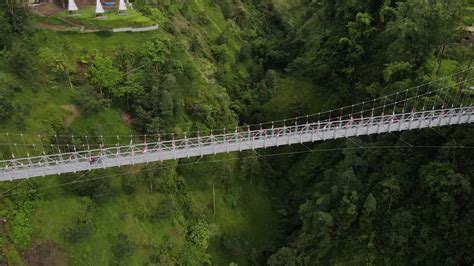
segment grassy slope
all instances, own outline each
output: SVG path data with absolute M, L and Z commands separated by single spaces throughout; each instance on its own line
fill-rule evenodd
M 107 11 L 103 17 L 95 18 L 95 10 L 94 6 L 89 8 L 80 10 L 78 15 L 71 16 L 66 12 L 61 12 L 54 15 L 53 17 L 61 18 L 72 22 L 73 23 L 83 25 L 87 28 L 108 28 L 131 27 L 144 27 L 153 25 L 155 22 L 149 18 L 144 16 L 138 12 L 132 9 L 127 12 L 127 14 L 119 14 L 113 11 L 108 12 Z
M 242 173 L 228 176 L 222 176 L 222 168 L 217 164 L 214 172 L 209 172 L 208 166 L 201 166 L 183 167 L 182 171 L 193 190 L 191 193 L 193 206 L 206 216 L 213 223 L 219 228 L 219 236 L 237 236 L 241 239 L 237 243 L 239 248 L 230 250 L 224 249 L 222 240 L 218 237 L 212 239 L 209 250 L 213 255 L 213 261 L 218 265 L 227 265 L 233 261 L 241 265 L 247 265 L 251 249 L 255 248 L 261 252 L 272 248 L 280 239 L 280 225 L 272 207 L 271 199 L 266 190 L 265 180 L 257 176 L 253 181 L 242 179 Z M 237 206 L 232 208 L 227 201 L 229 192 L 237 196 Z M 230 154 L 211 159 L 223 158 L 230 160 L 237 158 L 237 154 Z M 215 183 L 216 206 L 214 215 L 212 188 Z M 223 178 L 229 179 L 227 190 L 218 180 Z M 227 163 L 222 167 L 238 167 L 233 163 Z
M 136 265 L 147 263 L 152 250 L 145 248 L 146 244 L 160 244 L 165 236 L 169 236 L 176 247 L 182 246 L 184 241 L 183 224 L 178 220 L 166 220 L 159 223 L 154 223 L 138 219 L 136 213 L 144 209 L 150 210 L 150 206 L 155 206 L 166 196 L 158 193 L 150 195 L 142 184 L 134 196 L 128 196 L 123 193 L 119 184 L 119 177 L 111 178 L 114 189 L 114 196 L 95 213 L 96 229 L 93 235 L 75 244 L 68 243 L 63 236 L 64 229 L 72 223 L 78 213 L 83 207 L 79 198 L 71 195 L 60 188 L 44 190 L 44 199 L 36 203 L 36 211 L 33 220 L 35 235 L 38 239 L 53 240 L 67 250 L 72 265 L 94 264 L 101 265 L 108 264 L 112 256 L 111 244 L 115 235 L 119 232 L 126 232 L 138 246 L 129 263 Z M 215 176 L 203 169 L 194 166 L 183 174 L 189 184 L 192 204 L 204 214 L 210 222 L 216 224 L 222 234 L 239 235 L 249 243 L 241 250 L 230 252 L 222 247 L 222 243 L 218 236 L 212 239 L 209 251 L 217 265 L 225 265 L 233 261 L 245 266 L 251 247 L 263 250 L 270 248 L 278 241 L 278 221 L 272 207 L 271 198 L 266 194 L 264 180 L 254 180 L 252 184 L 240 178 L 238 171 L 234 170 L 231 179 L 231 189 L 239 191 L 238 207 L 230 208 L 225 199 L 228 191 L 222 184 L 216 183 L 216 215 L 212 209 L 212 186 Z M 57 84 L 44 84 L 34 94 L 31 84 L 22 84 L 24 88 L 15 98 L 15 104 L 31 106 L 25 116 L 26 130 L 20 130 L 13 120 L 0 125 L 0 131 L 15 133 L 38 133 L 43 129 L 45 120 L 53 114 L 61 116 L 70 115 L 61 107 L 70 103 L 72 91 L 68 86 Z M 145 41 L 160 33 L 115 34 L 108 36 L 97 34 L 62 34 L 45 31 L 39 31 L 34 38 L 38 45 L 62 50 L 67 46 L 68 54 L 76 59 L 91 53 L 96 49 L 106 52 L 123 47 L 127 49 L 140 49 Z M 274 117 L 283 118 L 294 106 L 302 104 L 310 112 L 322 111 L 331 100 L 315 91 L 309 82 L 296 77 L 288 77 L 282 81 L 277 90 L 277 94 L 265 107 Z M 182 41 L 189 41 L 189 36 L 197 36 L 204 45 L 214 40 L 229 26 L 218 9 L 211 8 L 209 1 L 192 0 L 189 13 L 192 17 L 204 11 L 211 23 L 203 25 L 192 24 L 188 26 L 185 18 L 178 14 L 174 14 L 175 21 L 184 21 L 180 28 Z M 98 122 L 118 134 L 128 134 L 132 131 L 120 120 L 120 114 L 117 110 L 107 109 L 91 118 L 78 117 L 71 126 L 75 132 L 90 131 Z M 204 78 L 210 78 L 214 66 L 212 60 L 204 57 L 188 54 L 192 62 L 201 70 Z M 241 43 L 238 32 L 232 34 L 227 49 L 233 60 L 240 47 Z M 441 73 L 451 73 L 458 63 L 452 60 L 443 60 Z M 59 184 L 57 177 L 49 177 L 39 181 L 41 187 Z M 105 174 L 125 173 L 130 178 L 138 178 L 131 173 L 129 168 L 112 169 Z M 237 66 L 242 75 L 248 75 L 245 64 Z M 209 47 L 203 46 L 204 54 L 210 54 Z M 9 74 L 4 74 L 7 79 L 15 79 Z M 285 5 L 281 5 L 281 10 L 285 10 Z
M 288 114 L 294 114 L 295 109 L 303 110 L 307 113 L 317 113 L 328 109 L 335 100 L 333 99 L 334 95 L 326 95 L 317 91 L 311 83 L 311 81 L 300 77 L 287 77 L 280 82 L 277 87 L 276 92 L 274 97 L 264 105 L 264 109 L 267 113 L 272 114 L 273 119 L 283 119 L 288 118 Z
M 143 246 L 157 244 L 167 235 L 177 244 L 181 245 L 183 241 L 182 232 L 178 231 L 183 229 L 172 225 L 172 220 L 154 224 L 146 221 L 139 220 L 136 216 L 138 210 L 157 204 L 165 196 L 158 194 L 148 194 L 142 189 L 133 196 L 128 196 L 123 193 L 117 183 L 119 179 L 112 180 L 115 193 L 108 202 L 98 208 L 94 213 L 95 229 L 93 234 L 75 244 L 70 243 L 64 239 L 64 231 L 76 218 L 79 211 L 83 208 L 80 203 L 80 198 L 73 196 L 58 189 L 56 193 L 48 191 L 48 196 L 52 194 L 49 198 L 38 203 L 34 224 L 37 231 L 38 236 L 44 239 L 52 240 L 58 243 L 68 251 L 71 265 L 105 265 L 110 263 L 113 256 L 111 248 L 114 238 L 119 231 L 128 234 L 133 242 L 137 243 L 136 253 L 128 261 L 134 265 L 141 265 L 147 262 L 153 250 L 149 248 L 143 248 Z M 137 178 L 131 175 L 126 178 Z M 56 217 L 52 221 L 51 217 Z M 119 171 L 111 171 L 116 173 Z
M 467 7 L 464 16 L 463 20 L 466 25 L 474 26 L 474 1 L 472 0 L 467 0 Z
M 31 19 L 35 23 L 40 23 L 43 25 L 49 25 L 52 27 L 56 26 L 60 28 L 74 27 L 83 26 L 87 29 L 108 29 L 124 27 L 144 27 L 162 23 L 159 18 L 152 19 L 143 15 L 139 12 L 132 9 L 128 10 L 126 14 L 119 14 L 115 11 L 106 11 L 105 15 L 96 18 L 95 13 L 95 7 L 87 7 L 89 8 L 80 9 L 77 14 L 71 15 L 66 11 L 64 11 L 45 17 L 35 17 Z
M 192 187 L 201 188 L 192 192 L 194 205 L 209 217 L 220 229 L 222 234 L 233 235 L 239 235 L 245 240 L 249 242 L 251 247 L 246 247 L 239 252 L 234 253 L 224 249 L 218 238 L 214 238 L 211 242 L 210 250 L 217 265 L 226 265 L 233 261 L 241 265 L 246 265 L 249 254 L 252 247 L 265 250 L 277 243 L 279 236 L 277 229 L 279 225 L 271 204 L 271 200 L 264 191 L 265 185 L 256 186 L 240 179 L 238 174 L 234 177 L 230 177 L 232 181 L 232 188 L 241 190 L 239 205 L 236 209 L 229 208 L 224 201 L 227 191 L 223 186 L 216 185 L 216 212 L 215 217 L 208 207 L 212 202 L 212 193 L 209 189 L 212 185 L 211 173 L 201 173 L 193 167 L 193 174 L 188 175 L 188 181 Z M 174 15 L 176 30 L 182 34 L 182 38 L 190 42 L 191 36 L 197 39 L 203 46 L 202 51 L 204 55 L 211 55 L 209 43 L 216 41 L 222 33 L 226 32 L 227 44 L 223 47 L 229 57 L 225 68 L 230 68 L 232 63 L 236 61 L 237 54 L 242 46 L 241 31 L 226 20 L 218 8 L 214 8 L 210 0 L 194 0 L 188 2 L 187 17 L 195 18 L 200 14 L 205 14 L 209 22 L 202 26 L 178 14 Z M 214 64 L 207 56 L 193 57 L 193 63 L 196 64 L 206 78 L 212 79 L 211 75 L 207 75 L 205 69 L 214 68 Z M 249 75 L 247 65 L 243 64 L 238 64 L 231 67 L 239 69 L 240 74 L 245 77 Z
M 111 245 L 116 234 L 125 231 L 137 245 L 134 255 L 130 258 L 129 263 L 136 265 L 146 264 L 153 251 L 146 245 L 159 245 L 165 236 L 169 236 L 177 249 L 184 244 L 184 230 L 182 221 L 169 219 L 158 223 L 137 219 L 137 212 L 155 206 L 166 196 L 162 194 L 148 194 L 144 186 L 140 184 L 134 196 L 126 196 L 121 189 L 118 177 L 111 178 L 114 190 L 114 196 L 97 210 L 94 216 L 96 227 L 93 235 L 73 245 L 64 239 L 64 231 L 76 218 L 79 211 L 84 208 L 79 198 L 68 193 L 61 188 L 43 190 L 44 198 L 35 203 L 35 214 L 32 220 L 36 239 L 41 240 L 51 240 L 57 243 L 68 252 L 71 265 L 95 264 L 99 265 L 110 264 L 112 256 Z M 212 238 L 209 250 L 217 264 L 224 265 L 234 261 L 245 266 L 251 247 L 266 250 L 274 246 L 278 238 L 278 222 L 269 197 L 266 193 L 263 179 L 258 187 L 240 178 L 237 170 L 232 170 L 230 176 L 232 189 L 239 191 L 238 207 L 230 208 L 224 199 L 227 193 L 227 186 L 217 183 L 215 187 L 216 201 L 216 215 L 209 207 L 212 201 L 212 177 L 204 168 L 200 171 L 192 168 L 183 175 L 189 183 L 192 204 L 203 212 L 210 222 L 216 224 L 222 234 L 231 235 L 239 235 L 248 246 L 240 252 L 230 254 L 222 246 L 218 236 Z M 115 49 L 140 49 L 145 42 L 161 32 L 104 35 L 99 34 L 58 33 L 47 31 L 39 31 L 35 34 L 34 41 L 39 48 L 46 47 L 66 53 L 75 61 L 98 50 L 107 53 Z M 14 100 L 18 105 L 29 105 L 28 112 L 22 115 L 25 119 L 27 127 L 20 129 L 12 120 L 0 126 L 0 131 L 33 135 L 43 131 L 45 127 L 45 121 L 53 115 L 63 117 L 71 114 L 62 107 L 70 103 L 73 90 L 66 85 L 48 83 L 41 85 L 34 93 L 31 84 L 24 84 L 24 90 L 17 94 Z M 218 38 L 221 32 L 230 26 L 218 9 L 212 7 L 209 1 L 193 0 L 189 12 L 191 17 L 195 14 L 203 12 L 208 16 L 210 23 L 202 26 L 193 25 L 185 27 L 201 38 L 203 44 Z M 74 132 L 91 131 L 97 123 L 114 134 L 130 135 L 131 131 L 121 120 L 119 110 L 106 109 L 98 114 L 87 118 L 81 116 L 76 118 L 71 126 Z M 238 34 L 233 34 L 226 47 L 233 61 L 240 48 L 240 40 Z M 201 70 L 206 66 L 213 68 L 213 61 L 207 58 L 188 54 L 192 62 Z M 62 182 L 56 177 L 48 177 L 37 181 L 40 187 L 54 186 Z M 130 168 L 110 169 L 105 174 L 124 174 L 130 178 L 138 178 L 130 172 Z M 208 79 L 212 76 L 203 71 L 203 78 Z M 245 67 L 239 67 L 242 73 L 248 75 Z M 183 19 L 179 14 L 175 14 L 175 19 Z M 186 40 L 188 36 L 183 34 L 182 39 Z
M 15 94 L 12 105 L 23 109 L 21 117 L 24 121 L 24 125 L 19 126 L 20 114 L 15 114 L 12 119 L 0 124 L 0 132 L 10 133 L 10 142 L 20 144 L 24 141 L 19 134 L 24 133 L 26 143 L 38 143 L 37 134 L 48 134 L 47 120 L 54 118 L 62 119 L 71 115 L 63 106 L 71 104 L 71 97 L 75 91 L 66 84 L 59 84 L 47 80 L 33 84 L 15 78 L 12 73 L 2 72 L 2 80 L 9 79 L 9 83 L 15 84 L 22 90 Z M 66 54 L 74 61 L 78 61 L 83 56 L 93 54 L 95 50 L 105 52 L 120 48 L 127 49 L 139 49 L 143 43 L 152 38 L 157 33 L 145 33 L 129 34 L 123 33 L 106 36 L 99 34 L 57 33 L 43 30 L 36 33 L 33 40 L 39 48 L 44 47 Z M 116 110 L 106 109 L 91 117 L 79 117 L 74 120 L 71 126 L 75 132 L 92 132 L 95 125 L 100 124 L 110 129 L 109 134 L 129 135 L 132 131 L 120 120 L 120 113 Z M 7 143 L 8 139 L 5 134 L 0 134 L 0 143 Z M 25 150 L 20 148 L 14 152 L 21 155 L 27 154 Z M 10 154 L 9 147 L 1 146 L 3 153 Z
M 272 0 L 273 3 L 276 9 L 280 12 L 282 16 L 290 25 L 295 26 L 299 25 L 304 17 L 304 4 L 305 4 L 303 0 L 294 0 L 290 1 L 286 0 Z
M 119 232 L 125 232 L 137 246 L 133 256 L 129 259 L 129 263 L 135 265 L 142 265 L 148 262 L 149 256 L 153 254 L 153 249 L 148 246 L 159 246 L 165 237 L 170 238 L 176 250 L 184 244 L 184 228 L 179 216 L 174 219 L 165 219 L 157 223 L 153 223 L 146 219 L 139 219 L 141 212 L 153 212 L 161 200 L 165 199 L 166 195 L 159 193 L 149 194 L 144 185 L 140 185 L 137 192 L 130 196 L 125 195 L 119 186 L 119 177 L 111 177 L 114 193 L 109 201 L 102 205 L 95 211 L 94 218 L 96 228 L 93 235 L 73 244 L 64 239 L 64 231 L 76 218 L 82 207 L 79 197 L 73 196 L 62 189 L 46 190 L 44 199 L 36 203 L 36 213 L 33 220 L 36 235 L 39 239 L 52 240 L 67 250 L 71 265 L 93 264 L 100 265 L 109 264 L 113 256 L 111 248 L 115 235 Z M 215 177 L 205 171 L 207 166 L 203 165 L 200 170 L 195 168 L 200 166 L 185 167 L 184 174 L 189 186 L 191 205 L 207 218 L 209 222 L 216 225 L 219 230 L 219 234 L 211 240 L 210 253 L 214 262 L 219 265 L 225 265 L 235 261 L 240 265 L 246 265 L 251 249 L 264 250 L 272 249 L 279 239 L 279 223 L 272 209 L 271 200 L 265 190 L 264 180 L 252 180 L 253 184 L 241 179 L 236 175 L 226 177 L 232 180 L 230 186 L 233 190 L 240 191 L 237 207 L 230 207 L 225 200 L 228 191 L 225 186 L 216 181 L 215 189 L 216 201 L 216 215 L 212 207 L 213 197 L 212 184 Z M 237 252 L 231 253 L 222 246 L 220 235 L 238 236 L 246 246 Z M 106 172 L 110 175 L 125 173 L 124 178 L 138 178 L 127 171 L 127 167 Z M 41 185 L 47 184 L 54 185 L 58 182 L 55 177 L 48 177 Z

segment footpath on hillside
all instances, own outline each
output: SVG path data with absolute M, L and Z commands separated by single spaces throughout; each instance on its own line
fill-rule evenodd
M 142 32 L 151 31 L 159 29 L 159 25 L 155 25 L 147 27 L 141 27 L 137 28 L 133 27 L 111 28 L 92 29 L 88 29 L 84 26 L 79 24 L 72 26 L 64 26 L 45 23 L 38 22 L 33 27 L 37 29 L 45 29 L 60 32 L 72 32 L 89 33 L 93 33 L 107 31 L 116 33 L 121 32 Z

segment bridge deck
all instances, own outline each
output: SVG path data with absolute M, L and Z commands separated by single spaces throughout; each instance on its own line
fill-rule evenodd
M 69 153 L 57 154 L 3 161 L 0 162 L 0 181 L 4 181 L 59 174 L 122 166 L 157 161 L 162 161 L 231 152 L 303 143 L 359 136 L 418 129 L 425 128 L 474 123 L 473 107 L 433 110 L 414 113 L 410 113 L 342 120 L 310 123 L 295 126 L 256 130 L 219 135 L 159 142 L 146 144 L 141 144 Z M 92 157 L 95 161 L 91 162 Z

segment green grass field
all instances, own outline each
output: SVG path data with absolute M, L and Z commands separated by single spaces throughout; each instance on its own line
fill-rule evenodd
M 69 15 L 66 11 L 58 13 L 52 16 L 54 18 L 60 18 L 64 20 L 69 21 L 75 24 L 83 25 L 87 28 L 108 28 L 106 29 L 125 27 L 143 27 L 150 26 L 156 24 L 156 22 L 149 18 L 144 16 L 138 12 L 132 9 L 128 9 L 127 13 L 120 14 L 116 11 L 107 11 L 104 15 L 100 17 L 96 17 L 94 7 L 90 7 L 86 9 L 80 9 L 77 14 L 73 15 Z
M 467 3 L 467 7 L 464 14 L 463 20 L 464 24 L 470 26 L 474 26 L 474 1 L 472 0 L 468 0 Z
M 467 25 L 474 26 L 474 6 L 473 6 L 466 8 L 466 13 L 464 17 L 464 21 L 465 25 Z
M 183 246 L 186 232 L 181 215 L 155 222 L 142 218 L 144 213 L 152 213 L 161 201 L 168 197 L 161 193 L 149 193 L 145 185 L 139 185 L 134 195 L 126 195 L 121 189 L 120 178 L 139 178 L 132 173 L 135 169 L 127 168 L 107 170 L 103 175 L 123 175 L 108 178 L 112 185 L 112 195 L 109 200 L 97 207 L 93 214 L 95 227 L 93 234 L 72 244 L 65 239 L 65 230 L 73 223 L 77 216 L 85 207 L 81 198 L 70 194 L 62 188 L 54 188 L 43 191 L 44 198 L 35 202 L 35 213 L 32 221 L 36 238 L 56 242 L 68 252 L 70 265 L 110 264 L 113 257 L 111 247 L 115 235 L 119 232 L 127 233 L 135 244 L 134 254 L 126 261 L 131 265 L 142 265 L 147 263 L 154 252 L 153 246 L 159 246 L 165 239 L 169 239 L 175 250 Z M 256 179 L 251 182 L 230 175 L 230 184 L 225 186 L 217 182 L 215 186 L 216 204 L 215 215 L 212 207 L 214 174 L 207 171 L 213 163 L 190 167 L 183 166 L 181 170 L 189 185 L 191 205 L 198 210 L 217 228 L 218 233 L 212 238 L 208 251 L 217 265 L 227 265 L 232 262 L 236 262 L 240 265 L 247 265 L 251 249 L 266 250 L 274 248 L 278 244 L 280 225 L 272 207 L 271 200 L 265 191 L 265 181 Z M 225 197 L 229 192 L 229 188 L 233 190 L 241 191 L 236 207 L 229 207 Z M 236 246 L 229 250 L 221 245 L 223 236 L 234 236 Z M 42 186 L 53 186 L 62 182 L 60 178 L 55 176 L 42 179 Z M 235 158 L 236 154 L 227 155 L 225 159 Z
M 47 47 L 64 53 L 72 59 L 81 59 L 79 57 L 91 55 L 94 51 L 107 52 L 111 52 L 115 50 L 122 49 L 138 50 L 143 48 L 145 43 L 159 35 L 156 31 L 132 33 L 110 33 L 106 32 L 102 33 L 90 33 L 84 34 L 76 32 L 54 32 L 47 30 L 38 30 L 34 36 L 33 41 L 40 47 Z
M 54 243 L 68 254 L 69 265 L 105 265 L 114 263 L 112 248 L 116 235 L 121 232 L 126 233 L 134 244 L 134 254 L 125 262 L 130 265 L 148 265 L 157 248 L 169 238 L 173 250 L 180 250 L 186 242 L 186 221 L 182 212 L 175 217 L 154 222 L 142 215 L 156 211 L 160 202 L 170 196 L 160 192 L 149 193 L 146 184 L 138 174 L 143 166 L 135 166 L 106 170 L 101 175 L 121 175 L 107 178 L 111 182 L 112 193 L 108 200 L 97 207 L 93 214 L 94 230 L 92 234 L 73 244 L 65 238 L 65 230 L 72 225 L 85 206 L 83 200 L 69 192 L 63 186 L 55 187 L 65 182 L 61 177 L 53 176 L 34 180 L 40 188 L 53 187 L 41 191 L 42 198 L 34 203 L 34 214 L 30 219 L 34 231 L 31 245 L 37 245 L 45 241 Z M 207 220 L 216 231 L 211 240 L 207 251 L 216 265 L 227 265 L 234 261 L 241 265 L 247 265 L 250 252 L 254 248 L 262 252 L 275 248 L 280 240 L 280 224 L 264 179 L 244 180 L 236 163 L 226 163 L 227 170 L 226 181 L 222 181 L 221 171 L 211 163 L 203 162 L 202 166 L 179 167 L 178 172 L 186 181 L 190 205 Z M 19 133 L 25 133 L 26 142 L 37 142 L 36 133 L 45 131 L 47 127 L 46 121 L 52 117 L 64 120 L 74 116 L 68 127 L 77 134 L 94 132 L 99 126 L 109 135 L 129 135 L 134 132 L 122 120 L 120 110 L 106 107 L 97 114 L 87 117 L 70 111 L 75 90 L 66 82 L 53 82 L 46 77 L 36 86 L 25 82 L 21 91 L 15 94 L 14 105 L 25 106 L 24 124 L 21 128 L 13 119 L 0 125 L 0 132 L 10 132 L 17 135 L 16 140 L 20 143 Z M 150 40 L 165 34 L 160 31 L 140 33 L 96 33 L 56 32 L 48 30 L 36 30 L 32 39 L 33 44 L 40 50 L 44 48 L 66 55 L 71 62 L 81 62 L 97 52 L 109 54 L 120 49 L 139 51 Z M 133 27 L 153 25 L 153 21 L 132 10 L 127 16 L 108 13 L 106 19 L 95 19 L 92 8 L 80 12 L 78 16 L 69 16 L 64 13 L 48 18 L 49 23 L 38 17 L 38 22 L 62 25 L 63 20 L 91 28 Z M 215 41 L 225 31 L 232 27 L 219 10 L 212 8 L 210 1 L 192 1 L 189 5 L 191 15 L 205 14 L 210 22 L 204 25 L 183 26 L 181 40 L 189 40 L 188 29 L 205 44 Z M 215 67 L 211 59 L 193 55 L 190 51 L 183 50 L 180 60 L 193 63 L 203 75 L 199 78 L 203 93 L 225 94 L 225 88 L 217 86 L 207 87 L 206 76 L 212 77 Z M 225 49 L 231 59 L 226 63 L 228 68 L 234 61 L 242 43 L 237 32 L 231 32 Z M 121 177 L 131 179 L 138 179 L 136 191 L 133 195 L 128 195 L 122 190 Z M 209 160 L 236 159 L 237 153 L 209 158 Z M 223 247 L 223 239 L 236 239 L 234 247 Z M 248 76 L 247 64 L 238 65 L 242 76 Z M 23 83 L 6 72 L 2 79 Z M 229 192 L 235 197 L 233 205 L 229 205 Z M 203 47 L 204 52 L 211 56 L 210 47 Z M 216 205 L 214 214 L 213 204 L 214 193 Z M 12 250 L 11 257 L 20 257 Z M 21 151 L 16 155 L 22 155 L 27 151 Z M 106 142 L 116 141 L 107 138 Z
M 307 110 L 307 113 L 317 113 L 328 109 L 336 100 L 334 96 L 330 97 L 326 94 L 314 88 L 314 87 L 309 80 L 293 78 L 289 77 L 280 81 L 276 89 L 275 96 L 262 107 L 275 119 L 285 119 L 288 113 L 294 113 L 300 110 Z

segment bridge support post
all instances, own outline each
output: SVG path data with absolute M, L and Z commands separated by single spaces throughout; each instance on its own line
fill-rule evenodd
M 121 166 L 119 158 L 120 154 L 119 149 L 121 148 L 117 147 L 116 152 L 116 157 L 115 155 L 116 159 L 116 162 L 118 167 L 122 167 Z
M 56 161 L 56 167 L 57 173 L 58 175 L 62 174 L 60 173 L 58 161 L 56 159 L 55 163 Z
M 347 132 L 348 132 L 349 122 L 343 127 L 345 127 L 344 134 L 345 138 L 347 138 L 348 137 Z
M 29 174 L 29 168 L 31 168 L 33 164 L 32 163 L 31 159 L 29 158 L 27 159 L 28 163 L 28 167 L 25 173 L 26 175 L 26 179 L 29 179 L 30 175 Z
M 355 136 L 358 137 L 359 135 L 359 129 L 363 124 L 362 125 L 363 121 L 363 118 L 361 118 L 358 124 L 357 122 L 356 125 Z
M 200 156 L 201 157 L 203 157 L 202 144 L 201 138 L 199 134 L 199 131 L 198 134 L 198 145 Z
M 75 165 L 77 160 L 74 160 L 72 163 L 73 173 L 76 173 L 76 165 Z
M 288 134 L 287 129 L 286 125 L 285 127 L 284 125 L 284 133 L 283 133 L 287 140 L 287 145 L 291 145 L 290 138 L 290 134 Z M 291 132 L 291 129 L 290 130 Z
M 381 119 L 378 123 L 377 128 L 377 134 L 380 134 L 380 128 L 381 124 L 385 123 L 384 122 L 384 117 L 382 113 Z
M 317 132 L 315 132 L 318 136 L 321 131 L 320 122 L 318 119 L 316 131 Z M 315 138 L 313 138 L 313 143 L 315 140 Z M 320 136 L 321 138 L 322 140 L 322 136 Z
M 300 134 L 300 144 L 304 143 L 303 142 L 303 132 L 304 130 L 304 134 L 307 135 L 308 131 L 308 123 L 306 123 L 305 127 L 304 127 L 299 134 Z
M 189 141 L 185 132 L 185 144 L 186 154 L 188 159 L 190 158 L 189 149 Z
M 463 116 L 463 111 L 464 113 L 463 109 L 460 109 L 460 115 L 459 113 L 458 118 L 459 116 L 457 124 L 460 124 L 461 120 L 461 119 Z
M 423 111 L 420 115 L 419 120 L 418 118 L 419 123 L 418 125 L 418 129 L 421 129 L 422 128 L 422 124 L 425 119 L 425 115 Z
M 391 126 L 393 122 L 393 114 L 389 121 L 388 126 L 388 131 L 386 132 L 391 132 L 390 129 L 391 131 Z
M 452 119 L 454 115 L 454 110 L 449 111 L 451 112 L 450 117 L 448 122 L 448 126 L 449 125 L 453 124 L 451 123 L 452 121 Z
M 280 133 L 278 128 L 277 130 L 276 139 L 276 147 L 279 147 L 279 137 Z M 273 133 L 275 130 L 276 129 L 273 129 Z
M 238 133 L 237 138 L 238 138 L 239 150 L 241 153 L 242 149 L 242 140 L 243 138 L 241 134 L 243 133 Z
M 173 140 L 172 146 L 173 152 L 173 157 L 175 161 L 177 159 L 176 154 L 176 147 L 174 142 Z
M 255 141 L 255 136 L 252 132 L 252 135 L 250 132 L 248 133 L 251 134 L 251 142 L 252 150 L 255 150 L 255 143 L 254 145 Z M 250 139 L 250 135 L 249 136 Z
M 439 127 L 440 127 L 442 122 L 444 111 L 439 115 L 438 116 L 438 122 L 436 126 Z
M 264 132 L 264 137 L 263 135 L 264 139 L 264 147 L 266 150 L 267 146 L 267 138 L 266 129 Z
M 401 118 L 398 122 L 399 124 L 398 129 L 399 133 L 401 130 L 401 126 L 403 122 L 404 124 L 405 120 L 405 114 L 403 113 Z
M 226 153 L 230 153 L 230 148 L 232 141 L 232 137 L 228 138 L 227 139 L 227 135 L 225 138 L 226 152 Z
M 135 165 L 135 152 L 132 146 L 131 149 L 131 157 L 132 165 Z
M 159 158 L 160 162 L 163 162 L 162 145 L 162 144 L 159 138 L 158 149 Z
M 216 154 L 215 139 L 215 138 L 212 134 L 211 136 L 211 141 L 213 149 L 213 152 L 215 156 Z
M 325 141 L 326 139 L 326 135 L 328 128 L 328 126 L 330 126 L 329 122 L 326 122 L 326 124 L 322 129 L 322 140 Z
M 46 176 L 45 169 L 46 168 L 42 167 L 42 172 L 44 178 Z M 40 166 L 41 166 L 41 165 L 40 164 Z
M 366 133 L 366 135 L 369 135 L 370 132 L 369 131 L 370 129 L 373 124 L 373 118 L 374 120 L 373 116 L 371 116 L 368 121 Z
M 62 156 L 63 155 L 59 155 L 59 157 L 61 165 L 64 165 L 64 160 Z M 61 171 L 60 173 L 57 174 L 61 175 Z
M 434 112 L 432 112 L 434 111 L 430 112 L 430 117 L 428 125 L 429 128 L 432 128 L 432 122 L 435 116 L 434 117 Z

